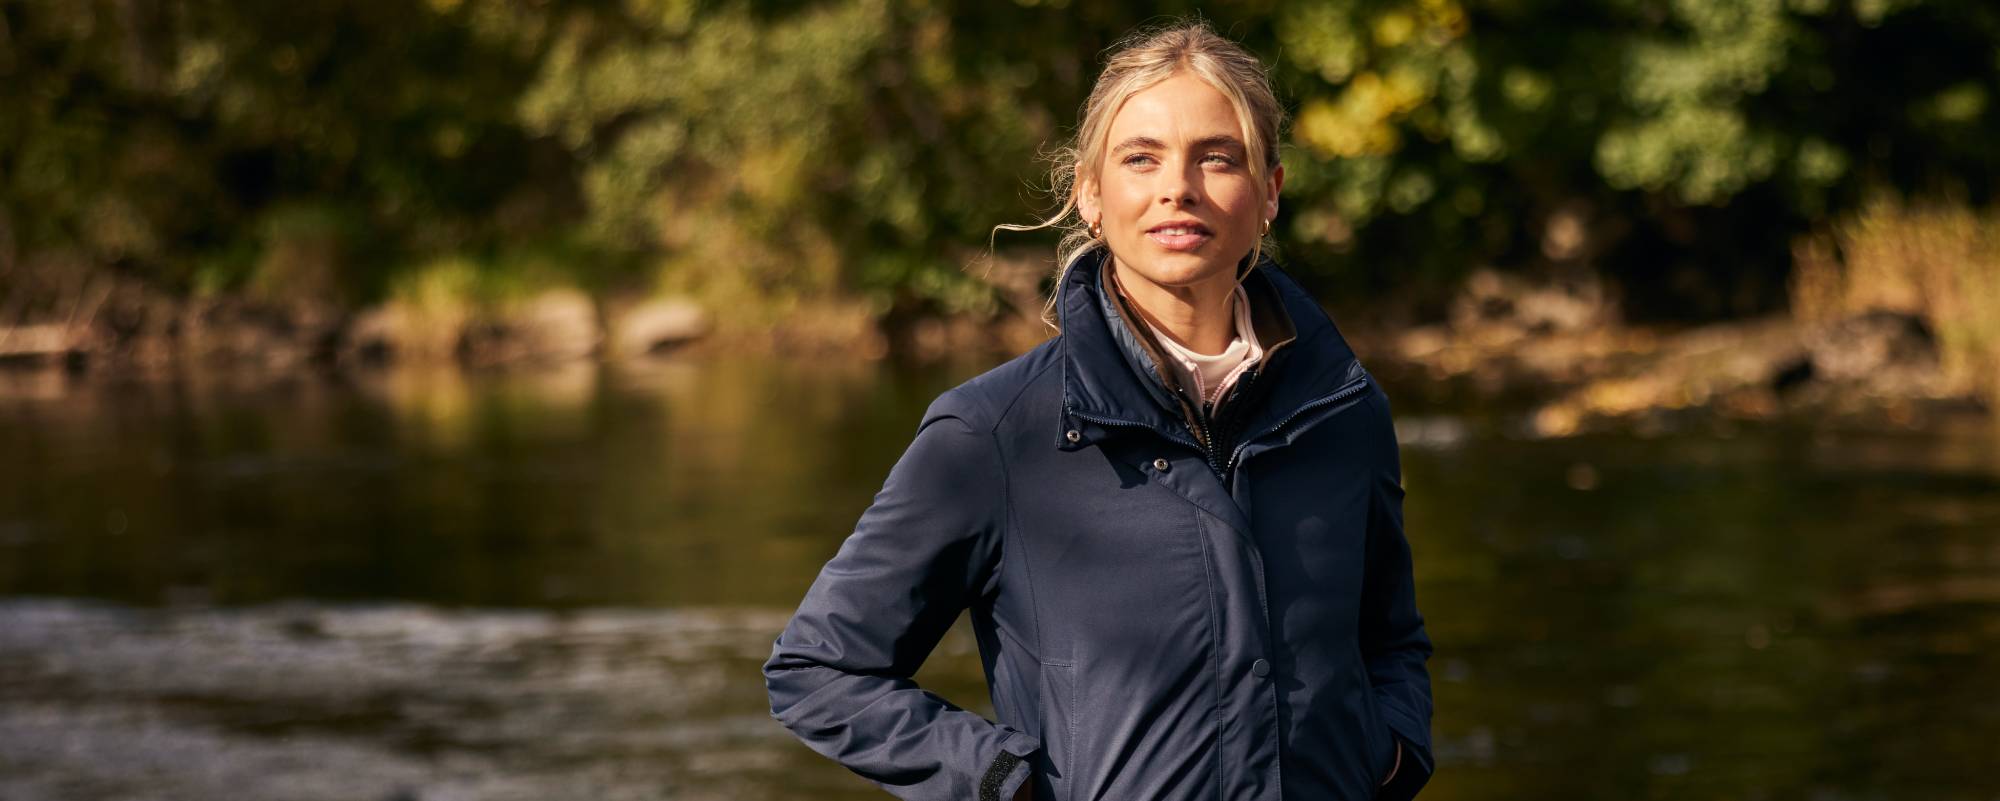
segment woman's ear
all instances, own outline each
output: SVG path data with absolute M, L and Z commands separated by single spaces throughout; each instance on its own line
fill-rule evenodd
M 1095 183 L 1087 179 L 1079 166 L 1074 184 L 1075 192 L 1075 202 L 1079 215 L 1086 224 L 1099 221 L 1101 212 L 1100 200 Z
M 1273 169 L 1269 177 L 1266 210 L 1266 220 L 1274 219 L 1278 211 L 1280 191 L 1284 180 L 1284 167 L 1280 165 Z

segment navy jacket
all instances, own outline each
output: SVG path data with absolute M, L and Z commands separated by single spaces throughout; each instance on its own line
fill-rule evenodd
M 1061 335 L 939 396 L 857 526 L 812 584 L 763 668 L 775 717 L 809 746 L 904 799 L 1007 801 L 1028 780 L 1038 801 L 1335 801 L 1413 797 L 1431 775 L 1429 641 L 1415 603 L 1396 442 L 1386 399 L 1317 303 L 1269 261 L 1244 278 L 1266 360 L 1244 375 L 1214 415 L 1190 407 L 1157 362 L 1150 336 L 1105 290 L 1102 249 L 1081 255 L 1064 276 L 1059 299 Z M 973 714 L 918 686 L 911 677 L 958 615 L 969 609 L 997 721 Z M 1393 782 L 1382 788 L 1398 740 L 1404 753 Z

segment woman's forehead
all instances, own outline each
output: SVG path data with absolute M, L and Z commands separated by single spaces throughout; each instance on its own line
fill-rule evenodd
M 1114 152 L 1129 143 L 1157 147 L 1165 146 L 1212 145 L 1226 141 L 1241 146 L 1241 126 L 1234 107 L 1223 93 L 1198 77 L 1182 73 L 1135 93 L 1124 102 L 1112 121 L 1107 139 Z

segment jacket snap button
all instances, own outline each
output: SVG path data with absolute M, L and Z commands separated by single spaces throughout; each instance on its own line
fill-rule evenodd
M 1259 658 L 1253 662 L 1251 668 L 1253 674 L 1258 677 L 1266 677 L 1270 672 L 1270 665 L 1267 660 Z
M 1068 441 L 1073 443 L 1078 442 L 1081 438 L 1080 432 L 1076 430 L 1073 429 L 1066 431 L 1065 436 Z
M 1152 463 L 1155 470 L 1164 472 L 1169 469 L 1169 462 L 1163 458 L 1156 458 Z

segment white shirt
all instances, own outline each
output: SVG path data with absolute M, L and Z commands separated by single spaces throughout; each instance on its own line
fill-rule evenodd
M 1200 354 L 1178 343 L 1150 321 L 1145 322 L 1169 358 L 1166 366 L 1173 371 L 1184 387 L 1190 388 L 1203 405 L 1215 404 L 1240 375 L 1261 360 L 1263 352 L 1252 327 L 1247 293 L 1239 283 L 1233 293 L 1233 338 L 1221 353 L 1210 355 Z M 1124 291 L 1121 283 L 1117 285 L 1122 295 Z

